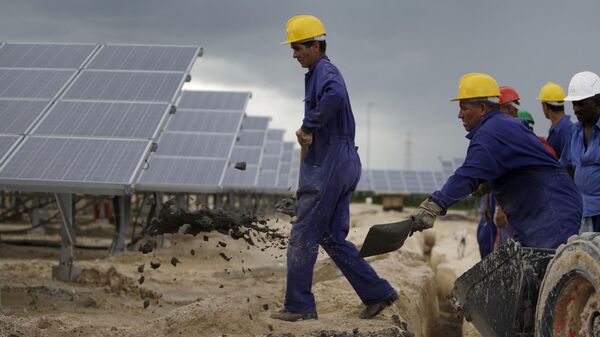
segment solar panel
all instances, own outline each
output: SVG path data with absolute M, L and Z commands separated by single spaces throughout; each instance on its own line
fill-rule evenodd
M 267 140 L 267 141 L 274 142 L 278 142 L 283 143 L 284 136 L 285 132 L 285 130 L 279 129 L 270 129 L 269 131 L 268 129 Z
M 169 110 L 170 105 L 166 103 L 155 104 L 145 103 L 95 102 L 81 101 L 61 101 L 52 107 L 33 133 L 39 135 L 57 135 L 124 138 L 153 139 L 157 129 Z
M 390 190 L 389 182 L 387 176 L 387 172 L 382 170 L 371 170 L 371 183 L 376 193 L 388 193 L 392 190 Z
M 271 156 L 264 156 L 262 162 L 262 169 L 265 170 L 274 170 L 278 172 L 280 163 L 280 158 Z
M 9 134 L 23 134 L 31 127 L 33 123 L 43 112 L 50 102 L 50 100 L 24 100 L 0 99 L 0 133 Z
M 241 112 L 207 111 L 183 110 L 178 109 L 176 113 L 171 117 L 165 129 L 169 131 L 194 132 L 221 133 L 237 133 L 240 127 L 242 116 Z
M 166 132 L 161 135 L 158 145 L 157 155 L 168 156 L 192 157 L 213 158 L 224 158 L 229 154 L 233 141 L 232 137 L 226 134 L 220 135 L 192 134 L 186 134 Z
M 300 165 L 300 149 L 294 148 L 292 151 L 292 156 L 290 164 L 290 166 L 289 183 L 292 191 L 296 191 L 298 186 L 299 173 Z
M 0 68 L 48 68 L 71 69 L 78 69 L 82 67 L 84 63 L 92 53 L 96 49 L 97 45 L 91 44 L 41 44 L 19 43 L 8 43 L 3 46 L 0 51 Z
M 445 180 L 442 172 L 436 171 L 435 170 L 434 175 L 437 185 L 437 190 L 440 190 L 443 186 L 445 184 Z
M 198 47 L 87 45 L 9 45 L 0 48 L 0 66 L 31 67 L 13 69 L 0 67 L 0 101 L 4 98 L 28 100 L 31 107 L 22 107 L 29 121 L 34 120 L 33 135 L 27 135 L 2 166 L 0 173 L 1 184 L 10 188 L 40 191 L 62 191 L 84 193 L 121 194 L 130 191 L 151 148 L 151 142 L 158 134 L 197 54 Z M 10 128 L 23 130 L 23 126 L 17 127 L 18 118 L 5 118 L 13 124 Z M 89 60 L 88 68 L 81 70 Z
M 407 189 L 409 193 L 422 193 L 423 190 L 420 183 L 419 177 L 416 171 L 408 170 L 403 172 Z
M 278 172 L 276 171 L 266 171 L 262 170 L 259 176 L 258 185 L 259 187 L 276 189 L 278 177 Z
M 50 99 L 55 97 L 66 85 L 76 72 L 72 70 L 58 70 L 24 69 L 0 69 L 0 98 L 15 98 Z
M 421 191 L 424 193 L 433 193 L 436 189 L 437 191 L 437 186 L 433 172 L 429 171 L 418 171 L 419 178 L 421 183 L 422 189 Z
M 238 134 L 236 146 L 242 146 L 261 147 L 264 145 L 265 139 L 265 131 L 255 130 L 248 130 L 242 129 Z
M 366 192 L 373 191 L 373 189 L 371 185 L 370 171 L 366 170 L 362 170 L 360 179 L 356 189 L 356 191 L 362 192 Z
M 12 135 L 0 135 L 0 162 L 8 153 L 21 137 L 20 136 Z
M 235 163 L 244 161 L 247 165 L 251 165 L 258 164 L 261 157 L 262 148 L 258 147 L 234 147 L 230 157 L 230 161 L 235 164 Z
M 158 141 L 158 151 L 150 156 L 148 169 L 143 171 L 136 187 L 139 190 L 178 192 L 217 192 L 222 189 L 226 167 L 235 164 L 235 159 L 244 159 L 253 160 L 257 149 L 248 147 L 239 149 L 233 147 L 243 118 L 244 110 L 216 110 L 217 102 L 225 102 L 232 96 L 232 92 L 210 92 L 206 94 L 202 91 L 184 91 L 180 100 L 176 113 L 171 115 L 165 127 L 165 131 Z M 233 97 L 249 99 L 250 93 L 233 93 Z M 229 177 L 233 180 L 238 179 L 237 172 L 232 172 Z M 246 108 L 246 101 L 238 103 L 237 107 Z M 245 171 L 238 171 L 246 173 L 253 170 L 251 163 Z
M 124 189 L 132 183 L 134 176 L 142 158 L 150 146 L 150 141 L 136 140 L 64 138 L 31 137 L 26 138 L 19 148 L 5 165 L 0 172 L 0 186 L 13 183 L 17 180 L 24 184 L 37 185 L 52 185 L 59 184 L 63 186 L 80 187 L 81 182 L 98 184 L 95 188 L 102 189 L 111 189 L 116 187 Z
M 391 193 L 407 193 L 408 189 L 407 190 L 406 184 L 404 180 L 404 177 L 401 171 L 388 171 L 387 174 Z
M 109 44 L 102 47 L 86 68 L 90 69 L 113 70 L 163 71 L 178 72 L 184 72 L 188 70 L 192 62 L 198 54 L 198 47 L 188 46 L 160 46 L 138 45 L 111 45 Z
M 247 166 L 245 171 L 243 171 L 236 169 L 232 166 L 228 166 L 226 170 L 225 175 L 223 182 L 223 186 L 228 189 L 243 188 L 249 188 L 257 186 L 258 168 L 255 164 L 252 166 Z
M 290 182 L 290 172 L 292 156 L 292 151 L 295 143 L 289 142 L 284 142 L 279 172 L 278 182 L 277 187 L 280 189 L 284 189 L 286 190 L 291 187 Z
M 442 170 L 443 176 L 444 174 L 445 179 L 449 178 L 454 172 L 454 166 L 452 161 L 445 160 L 441 160 Z
M 245 110 L 248 100 L 252 95 L 248 92 L 232 92 L 210 91 L 184 91 L 180 99 L 178 106 L 179 109 L 190 109 L 213 110 Z
M 185 76 L 181 73 L 114 72 L 85 70 L 77 77 L 72 85 L 68 89 L 63 98 L 69 100 L 93 100 L 116 101 L 159 102 L 172 102 L 178 90 L 183 83 Z
M 226 159 L 186 158 L 152 156 L 148 168 L 143 170 L 138 183 L 138 189 L 154 191 L 185 192 L 201 191 L 204 192 L 215 192 L 219 190 L 219 183 L 226 163 Z
M 247 131 L 250 130 L 266 130 L 270 121 L 270 117 L 249 117 L 245 119 L 244 119 L 242 127 L 242 129 Z

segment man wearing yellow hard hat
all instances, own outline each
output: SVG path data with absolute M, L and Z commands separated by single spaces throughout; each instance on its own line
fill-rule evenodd
M 440 191 L 433 192 L 412 215 L 414 229 L 421 230 L 432 227 L 437 215 L 445 214 L 448 207 L 467 196 L 477 189 L 478 185 L 489 180 L 491 184 L 491 191 L 501 205 L 512 228 L 515 240 L 527 247 L 556 248 L 571 236 L 578 233 L 582 214 L 582 199 L 573 181 L 552 154 L 548 151 L 534 134 L 519 120 L 499 111 L 499 101 L 500 91 L 496 80 L 487 74 L 471 73 L 463 76 L 459 81 L 458 96 L 452 101 L 459 101 L 460 109 L 458 115 L 468 133 L 466 137 L 470 140 L 465 161 L 446 182 Z
M 359 254 L 355 246 L 346 239 L 349 229 L 349 212 L 350 194 L 357 186 L 361 171 L 361 162 L 354 144 L 355 122 L 343 77 L 326 55 L 325 28 L 318 18 L 308 15 L 301 15 L 290 18 L 287 23 L 287 40 L 282 44 L 290 44 L 293 51 L 293 56 L 307 72 L 305 78 L 304 118 L 296 136 L 300 145 L 309 149 L 301 165 L 297 201 L 296 219 L 291 230 L 287 254 L 287 286 L 283 310 L 272 314 L 272 318 L 288 321 L 317 319 L 315 300 L 311 290 L 312 286 L 313 270 L 320 244 L 351 284 L 366 307 L 358 317 L 372 318 L 398 298 L 397 293 L 387 281 L 381 278 Z
M 551 121 L 551 127 L 548 134 L 547 141 L 549 145 L 553 148 L 556 153 L 558 158 L 560 158 L 563 150 L 569 142 L 573 125 L 569 115 L 565 115 L 564 102 L 566 95 L 561 85 L 551 82 L 547 82 L 540 90 L 538 98 L 541 102 L 543 112 L 546 118 Z

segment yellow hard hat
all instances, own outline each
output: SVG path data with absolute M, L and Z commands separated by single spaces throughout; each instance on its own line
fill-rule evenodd
M 540 89 L 538 100 L 545 102 L 563 102 L 566 96 L 565 92 L 561 86 L 557 84 L 552 82 L 548 82 Z
M 298 15 L 300 16 L 295 16 L 289 19 L 286 26 L 287 40 L 280 44 L 286 44 L 306 40 L 317 37 L 326 35 L 325 27 L 319 19 L 314 16 L 308 15 Z
M 469 73 L 462 76 L 459 82 L 458 91 L 458 96 L 451 100 L 452 101 L 484 97 L 500 97 L 500 90 L 497 81 L 489 75 L 482 73 Z

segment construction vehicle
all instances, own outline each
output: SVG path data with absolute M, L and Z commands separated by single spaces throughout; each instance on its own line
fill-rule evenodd
M 510 240 L 458 278 L 453 289 L 448 298 L 454 308 L 463 312 L 465 319 L 471 322 L 483 337 L 522 337 L 533 336 L 537 337 L 560 336 L 570 337 L 587 336 L 600 337 L 600 233 L 585 233 L 570 237 L 567 243 L 560 246 L 555 250 L 523 247 L 514 241 Z

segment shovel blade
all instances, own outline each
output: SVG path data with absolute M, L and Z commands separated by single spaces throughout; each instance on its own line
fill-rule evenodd
M 360 257 L 366 257 L 383 254 L 397 250 L 402 246 L 409 235 L 413 225 L 412 219 L 408 219 L 399 222 L 375 225 L 370 228 L 361 248 L 360 253 Z

